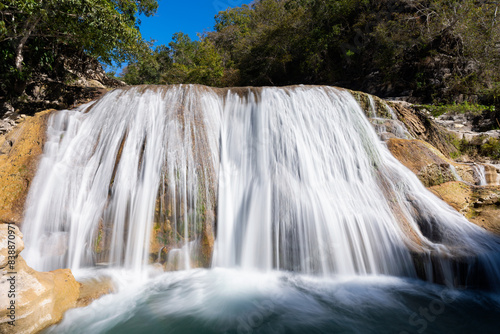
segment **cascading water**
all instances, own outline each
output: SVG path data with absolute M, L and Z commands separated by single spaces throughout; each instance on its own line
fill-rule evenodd
M 350 92 L 329 87 L 310 87 L 214 89 L 197 86 L 144 87 L 114 90 L 95 103 L 72 111 L 62 111 L 51 117 L 44 154 L 30 192 L 23 228 L 27 247 L 23 254 L 30 265 L 40 270 L 68 267 L 76 269 L 98 265 L 127 268 L 140 275 L 148 263 L 159 262 L 168 270 L 212 265 L 214 274 L 196 274 L 184 278 L 201 290 L 191 292 L 200 297 L 213 288 L 206 280 L 217 282 L 219 275 L 229 268 L 240 268 L 271 281 L 279 285 L 274 279 L 276 272 L 294 272 L 327 278 L 339 275 L 389 275 L 415 278 L 419 276 L 451 286 L 476 285 L 497 289 L 500 276 L 499 240 L 467 220 L 426 190 L 414 174 L 403 166 L 391 155 Z M 408 132 L 397 122 L 396 135 L 408 137 Z M 281 299 L 271 313 L 288 303 Z M 371 99 L 371 117 L 378 119 Z M 396 122 L 394 111 L 388 112 L 390 120 Z M 97 327 L 96 331 L 108 331 L 110 327 Z M 180 275 L 172 280 L 182 285 Z
M 192 254 L 212 230 L 203 227 L 214 223 L 203 219 L 215 215 L 215 192 L 218 187 L 217 235 L 212 266 L 265 270 L 278 269 L 324 274 L 383 274 L 416 276 L 413 254 L 455 257 L 480 256 L 483 266 L 495 269 L 491 277 L 496 280 L 498 265 L 495 249 L 497 240 L 459 215 L 426 191 L 413 174 L 396 161 L 379 140 L 356 101 L 348 92 L 326 87 L 264 88 L 259 90 L 219 91 L 193 86 L 165 88 L 136 88 L 114 91 L 96 103 L 77 110 L 60 112 L 51 119 L 46 150 L 30 194 L 24 226 L 27 246 L 26 257 L 37 269 L 48 270 L 68 266 L 75 269 L 103 262 L 113 266 L 122 266 L 139 271 L 149 262 L 149 253 L 157 258 L 158 249 L 150 249 L 152 230 L 167 225 L 159 237 L 178 263 L 177 267 L 189 268 L 193 259 L 201 256 Z M 439 272 L 452 283 L 450 264 L 441 261 Z M 426 272 L 430 280 L 434 269 Z
M 476 185 L 483 186 L 488 184 L 486 180 L 485 166 L 483 165 L 474 164 L 473 163 L 472 168 L 475 178 L 478 180 Z
M 96 264 L 104 259 L 112 266 L 124 266 L 140 272 L 148 261 L 152 224 L 155 219 L 159 225 L 170 217 L 171 246 L 176 247 L 196 236 L 195 228 L 200 219 L 199 214 L 190 211 L 196 207 L 199 198 L 208 198 L 208 183 L 198 181 L 200 175 L 206 176 L 206 181 L 214 177 L 218 160 L 198 156 L 205 154 L 203 150 L 216 150 L 217 134 L 218 114 L 203 117 L 203 112 L 217 112 L 215 95 L 206 94 L 199 98 L 197 93 L 178 87 L 166 91 L 133 89 L 127 91 L 114 91 L 95 104 L 73 111 L 61 111 L 50 120 L 48 131 L 48 143 L 30 192 L 24 225 L 26 243 L 31 246 L 25 250 L 26 256 L 36 269 L 49 270 L 64 267 L 75 269 Z M 102 255 L 95 251 L 103 244 L 108 246 Z M 185 213 L 182 222 L 177 221 L 178 211 Z M 213 136 L 200 138 L 206 130 Z M 203 125 L 204 119 L 213 123 Z M 166 209 L 155 213 L 157 207 Z M 213 205 L 206 200 L 206 206 Z M 193 110 L 201 110 L 198 115 Z M 200 107 L 195 104 L 207 104 Z
M 366 131 L 370 126 L 353 98 L 347 93 L 321 89 L 297 89 L 266 89 L 261 92 L 258 104 L 252 98 L 247 102 L 235 95 L 228 95 L 221 137 L 221 166 L 219 184 L 219 207 L 217 240 L 213 265 L 227 267 L 240 266 L 244 268 L 269 270 L 275 268 L 309 273 L 318 272 L 324 274 L 386 273 L 411 275 L 412 271 L 411 257 L 404 244 L 404 236 L 377 183 L 377 174 L 373 167 L 382 159 L 373 141 L 377 142 L 376 137 Z

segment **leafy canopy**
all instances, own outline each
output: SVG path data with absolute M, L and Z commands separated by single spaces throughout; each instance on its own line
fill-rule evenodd
M 147 16 L 154 14 L 158 6 L 157 0 L 1 0 L 0 5 L 0 41 L 4 45 L 6 41 L 14 48 L 23 38 L 27 38 L 27 46 L 36 39 L 44 39 L 46 44 L 51 43 L 68 45 L 76 49 L 81 49 L 89 55 L 97 58 L 106 63 L 116 62 L 120 63 L 134 58 L 148 46 L 141 37 L 138 27 L 138 15 L 143 14 Z
M 166 49 L 170 62 L 168 66 L 156 66 L 158 73 L 154 74 L 151 61 L 139 60 L 127 68 L 126 82 L 141 83 L 141 79 L 151 83 L 205 83 L 229 86 L 260 85 L 319 84 L 337 85 L 385 96 L 411 96 L 421 101 L 447 103 L 464 100 L 486 104 L 500 103 L 500 47 L 500 2 L 484 0 L 255 0 L 252 4 L 220 11 L 215 18 L 214 30 L 201 37 L 200 42 L 194 42 L 181 33 L 174 35 L 173 40 Z M 160 57 L 159 53 L 153 51 L 149 58 Z
M 167 84 L 194 83 L 215 86 L 223 85 L 221 81 L 224 73 L 224 68 L 221 57 L 210 40 L 203 38 L 199 41 L 192 41 L 189 36 L 181 32 L 174 34 L 172 40 L 168 47 L 163 45 L 157 47 L 154 51 L 131 63 L 126 67 L 122 75 L 124 80 L 130 84 Z

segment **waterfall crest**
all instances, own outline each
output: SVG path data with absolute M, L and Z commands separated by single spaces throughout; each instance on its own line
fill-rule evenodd
M 23 228 L 27 246 L 24 256 L 33 267 L 44 271 L 68 266 L 74 269 L 99 264 L 129 268 L 139 272 L 151 261 L 166 262 L 167 269 L 181 269 L 195 266 L 236 267 L 252 270 L 290 270 L 321 275 L 342 274 L 381 274 L 420 277 L 457 285 L 457 270 L 464 274 L 478 267 L 492 283 L 500 277 L 499 242 L 497 238 L 474 225 L 426 190 L 414 174 L 398 162 L 386 148 L 353 96 L 347 91 L 329 87 L 308 87 L 215 89 L 199 86 L 180 86 L 163 87 L 142 86 L 112 91 L 93 104 L 55 114 L 49 122 L 47 144 L 29 195 Z M 408 132 L 398 123 L 394 123 L 400 136 L 409 137 Z M 376 113 L 370 100 L 369 116 Z M 388 112 L 390 121 L 396 119 L 394 111 Z

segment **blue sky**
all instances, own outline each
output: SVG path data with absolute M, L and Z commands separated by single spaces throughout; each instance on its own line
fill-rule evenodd
M 187 34 L 193 39 L 197 39 L 196 33 L 212 30 L 215 22 L 214 18 L 217 13 L 230 7 L 235 7 L 250 3 L 252 1 L 243 0 L 159 0 L 159 7 L 155 16 L 151 17 L 141 17 L 141 21 L 140 30 L 144 39 L 148 40 L 152 39 L 156 40 L 155 45 L 163 44 L 167 45 L 171 41 L 172 35 L 176 32 L 182 31 Z
M 198 40 L 197 33 L 201 33 L 212 30 L 215 23 L 215 17 L 218 12 L 229 8 L 241 6 L 243 4 L 250 4 L 253 0 L 162 0 L 158 0 L 159 6 L 157 12 L 154 16 L 150 17 L 141 16 L 140 32 L 145 40 L 155 40 L 154 45 L 168 45 L 172 38 L 173 34 L 180 31 L 189 35 L 194 40 Z M 112 71 L 119 73 L 127 64 L 125 63 L 119 68 L 112 66 L 107 66 L 103 64 L 106 72 Z
M 194 40 L 198 40 L 197 33 L 201 33 L 212 30 L 215 23 L 215 16 L 219 11 L 234 7 L 252 3 L 252 0 L 171 0 L 158 0 L 159 5 L 158 10 L 154 16 L 148 17 L 142 15 L 140 18 L 141 22 L 139 29 L 144 39 L 148 41 L 155 40 L 154 45 L 158 45 L 163 44 L 168 45 L 172 39 L 172 35 L 177 32 L 181 31 L 186 34 Z M 106 72 L 112 71 L 118 73 L 128 64 L 124 63 L 121 67 L 103 65 Z

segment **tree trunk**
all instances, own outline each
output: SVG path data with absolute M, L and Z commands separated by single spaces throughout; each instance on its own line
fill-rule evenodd
M 18 44 L 16 48 L 15 55 L 15 66 L 18 71 L 22 71 L 24 57 L 23 56 L 23 50 L 25 45 L 41 18 L 41 16 L 37 16 L 39 17 L 36 17 L 32 20 L 28 19 L 25 23 L 24 27 L 23 28 L 24 33 Z

